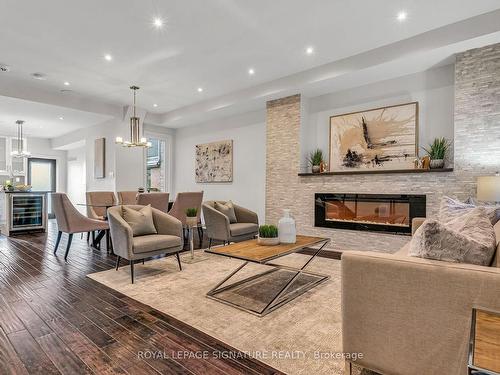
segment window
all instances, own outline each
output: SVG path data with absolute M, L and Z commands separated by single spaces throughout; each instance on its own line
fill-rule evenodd
M 166 140 L 155 138 L 148 138 L 148 141 L 152 143 L 152 147 L 147 149 L 146 166 L 146 187 L 148 191 L 166 191 L 167 186 L 167 172 L 166 151 Z

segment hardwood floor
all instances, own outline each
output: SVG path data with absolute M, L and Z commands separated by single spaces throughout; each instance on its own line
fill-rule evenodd
M 114 268 L 116 256 L 106 254 L 106 249 L 98 250 L 88 247 L 86 242 L 75 234 L 67 264 L 64 260 L 64 251 L 60 251 L 56 257 L 52 254 L 56 233 L 52 222 L 48 236 L 41 234 L 30 234 L 13 238 L 0 237 L 0 374 L 230 374 L 276 374 L 280 372 L 248 356 L 170 316 L 166 315 L 87 278 L 85 274 Z M 226 359 L 212 353 L 224 353 L 231 357 Z M 64 234 L 60 247 L 64 249 L 67 238 Z

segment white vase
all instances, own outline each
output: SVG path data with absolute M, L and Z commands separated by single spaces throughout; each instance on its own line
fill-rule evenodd
M 295 221 L 290 215 L 290 209 L 283 209 L 284 215 L 278 222 L 278 227 L 279 239 L 280 243 L 296 243 L 296 232 Z

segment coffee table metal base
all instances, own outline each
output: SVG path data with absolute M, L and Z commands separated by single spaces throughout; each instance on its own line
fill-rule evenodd
M 227 285 L 223 285 L 244 268 L 250 262 L 246 261 L 242 264 L 207 293 L 208 298 L 215 300 L 261 317 L 266 315 L 276 309 L 291 301 L 307 291 L 327 280 L 329 276 L 306 271 L 305 269 L 318 254 L 328 242 L 327 240 L 318 250 L 317 248 L 304 265 L 300 268 L 291 267 L 268 262 L 262 264 L 273 268 L 260 273 Z M 288 274 L 288 278 L 283 285 L 271 293 L 269 301 L 259 308 L 255 308 L 249 307 L 228 298 L 227 294 L 233 290 L 242 290 L 253 283 L 256 283 L 277 272 Z M 271 285 L 268 289 L 272 289 L 275 285 Z

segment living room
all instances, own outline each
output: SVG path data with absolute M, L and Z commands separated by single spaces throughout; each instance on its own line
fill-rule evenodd
M 499 258 L 500 222 L 500 9 L 496 1 L 484 0 L 457 5 L 455 1 L 319 2 L 312 4 L 304 1 L 191 3 L 91 2 L 6 3 L 0 19 L 2 54 L 0 58 L 0 148 L 1 216 L 0 333 L 1 373 L 346 374 L 500 374 L 500 283 Z

